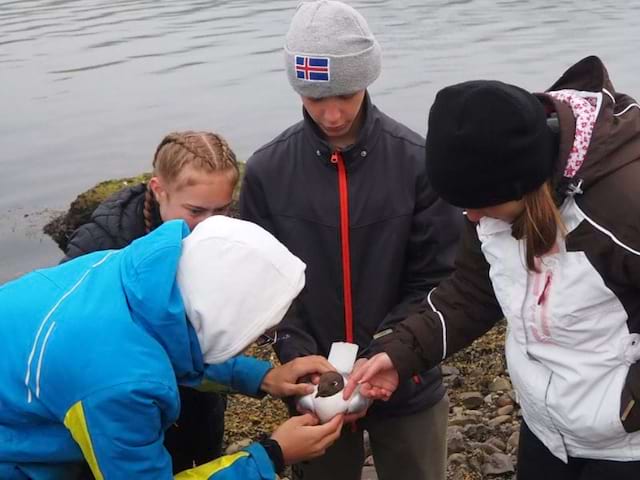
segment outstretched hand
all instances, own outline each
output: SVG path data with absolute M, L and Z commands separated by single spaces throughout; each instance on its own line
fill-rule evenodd
M 309 376 L 314 377 L 320 374 L 331 371 L 335 371 L 335 368 L 330 364 L 326 358 L 316 355 L 311 356 L 299 357 L 283 365 L 271 369 L 265 376 L 261 386 L 262 390 L 274 397 L 302 396 L 314 392 L 313 385 L 306 383 L 297 383 L 301 377 Z
M 350 376 L 343 392 L 343 398 L 348 399 L 352 394 L 356 387 L 360 384 L 360 393 L 364 396 L 371 399 L 388 400 L 393 392 L 397 389 L 399 382 L 399 376 L 389 356 L 385 353 L 378 353 L 366 362 L 358 362 Z
M 323 455 L 328 447 L 334 443 L 340 435 L 344 417 L 340 414 L 324 425 L 318 425 L 318 420 L 312 413 L 293 417 L 285 422 L 270 436 L 277 441 L 282 450 L 285 464 L 289 465 L 300 461 L 317 457 Z

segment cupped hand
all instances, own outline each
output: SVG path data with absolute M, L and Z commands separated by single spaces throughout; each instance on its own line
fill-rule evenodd
M 278 442 L 282 450 L 285 464 L 291 464 L 323 455 L 328 447 L 338 439 L 343 425 L 343 415 L 338 415 L 324 425 L 319 425 L 316 417 L 312 413 L 299 416 L 292 417 L 275 430 L 271 437 Z
M 343 398 L 348 399 L 352 394 L 356 387 L 360 384 L 360 394 L 371 399 L 388 400 L 393 392 L 397 389 L 399 382 L 399 376 L 389 356 L 385 353 L 378 353 L 370 359 L 364 362 L 358 361 L 354 367 L 343 392 Z
M 264 377 L 261 389 L 267 393 L 275 397 L 301 396 L 314 392 L 313 385 L 306 383 L 296 383 L 301 377 L 310 376 L 312 380 L 315 378 L 317 384 L 317 376 L 328 371 L 335 371 L 335 368 L 330 364 L 326 358 L 316 355 L 311 356 L 299 357 L 283 365 L 271 369 Z

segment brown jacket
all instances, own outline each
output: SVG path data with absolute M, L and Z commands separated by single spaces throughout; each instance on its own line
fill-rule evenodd
M 477 225 L 468 222 L 456 263 L 456 272 L 428 295 L 419 311 L 396 326 L 393 333 L 379 337 L 372 350 L 387 352 L 403 378 L 437 364 L 488 331 L 503 315 L 510 324 L 505 349 L 510 372 L 528 425 L 553 454 L 566 461 L 568 456 L 625 461 L 640 460 L 640 405 L 627 409 L 633 397 L 640 403 L 640 141 L 640 106 L 630 97 L 616 92 L 600 59 L 589 56 L 572 67 L 539 99 L 557 114 L 560 132 L 560 150 L 554 184 L 562 201 L 560 209 L 568 233 L 557 242 L 558 249 L 540 259 L 540 272 L 526 271 L 522 242 L 512 238 L 510 224 L 484 217 Z M 577 133 L 586 124 L 567 103 L 557 98 L 564 95 L 589 101 L 593 112 L 593 132 L 578 170 L 572 178 L 565 178 Z

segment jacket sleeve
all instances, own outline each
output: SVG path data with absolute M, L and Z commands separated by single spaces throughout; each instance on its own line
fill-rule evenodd
M 171 457 L 163 445 L 165 423 L 168 415 L 177 416 L 177 412 L 169 411 L 179 403 L 174 400 L 177 392 L 163 384 L 154 382 L 146 382 L 120 385 L 103 389 L 91 394 L 72 406 L 64 415 L 64 423 L 79 446 L 96 479 L 115 479 L 134 478 L 140 480 L 172 479 L 172 466 Z M 252 444 L 246 449 L 235 454 L 222 457 L 195 468 L 180 473 L 174 478 L 182 480 L 275 479 L 273 464 L 260 444 Z
M 72 234 L 67 244 L 65 251 L 65 255 L 61 261 L 63 263 L 74 258 L 96 251 L 110 249 L 114 248 L 114 240 L 105 230 L 96 223 L 91 221 L 78 227 Z
M 373 342 L 371 348 L 372 353 L 384 351 L 389 355 L 401 378 L 406 379 L 423 370 L 434 367 L 447 357 L 467 346 L 490 329 L 503 315 L 495 295 L 489 276 L 489 266 L 482 253 L 474 224 L 467 221 L 455 265 L 455 273 L 428 294 L 418 312 L 412 314 L 395 326 L 391 333 L 381 332 L 379 338 Z
M 417 196 L 407 249 L 400 301 L 386 316 L 377 331 L 386 330 L 408 316 L 411 305 L 422 301 L 426 294 L 452 273 L 457 248 L 464 221 L 464 217 L 461 211 L 440 199 L 430 186 L 424 173 L 418 177 L 416 184 Z
M 262 395 L 261 388 L 263 380 L 267 373 L 271 370 L 272 366 L 270 362 L 247 356 L 237 356 L 221 364 L 209 365 L 205 365 L 205 380 L 219 384 L 225 385 L 242 394 L 256 397 Z
M 308 333 L 310 330 L 299 313 L 300 307 L 300 297 L 305 294 L 306 286 L 298 298 L 294 300 L 290 308 L 278 327 L 278 342 L 273 346 L 281 362 L 285 363 L 297 357 L 318 354 L 318 346 L 313 337 Z M 256 172 L 251 159 L 248 159 L 239 200 L 240 215 L 242 219 L 258 224 L 278 238 L 278 233 L 271 216 L 268 200 L 261 182 L 260 175 Z

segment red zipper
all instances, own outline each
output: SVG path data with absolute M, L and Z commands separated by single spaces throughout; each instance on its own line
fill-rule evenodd
M 351 275 L 350 247 L 349 226 L 350 226 L 349 219 L 348 192 L 347 175 L 343 157 L 339 151 L 334 151 L 331 156 L 331 162 L 337 166 L 338 174 L 340 217 L 340 229 L 343 278 L 345 333 L 346 341 L 353 344 L 353 315 L 352 298 Z

